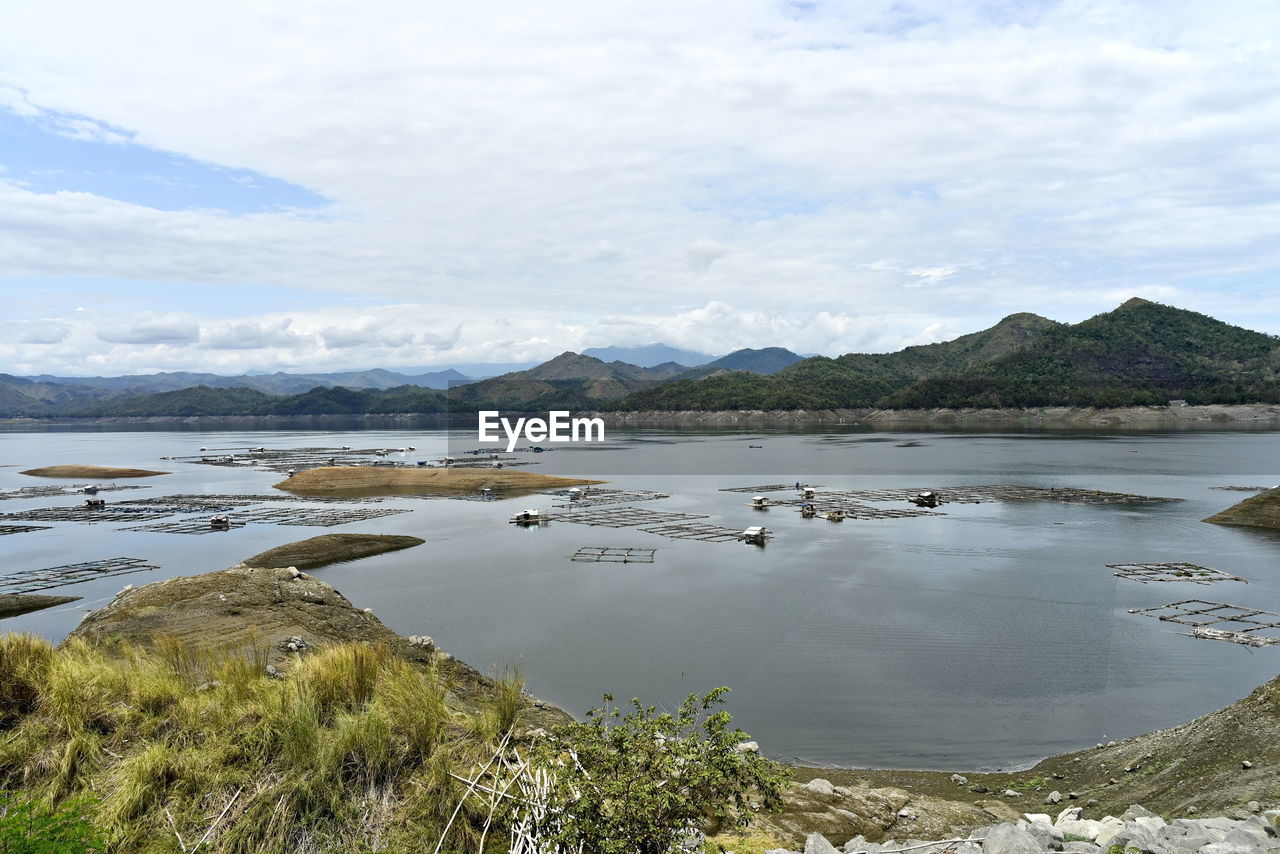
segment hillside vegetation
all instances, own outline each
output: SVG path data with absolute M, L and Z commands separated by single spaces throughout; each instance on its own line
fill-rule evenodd
M 317 387 L 299 394 L 272 395 L 250 388 L 197 387 L 159 393 L 86 399 L 69 387 L 0 375 L 0 416 L 97 417 L 266 415 L 270 416 L 474 412 L 483 409 L 518 411 L 578 410 L 657 411 L 888 409 L 1163 406 L 1175 398 L 1194 404 L 1280 403 L 1280 338 L 1237 327 L 1197 313 L 1134 298 L 1112 311 L 1069 326 L 1029 313 L 1012 314 L 988 329 L 948 341 L 879 354 L 856 353 L 803 359 L 782 348 L 744 349 L 692 370 L 671 362 L 648 368 L 567 352 L 539 366 L 442 391 L 411 385 L 371 389 Z

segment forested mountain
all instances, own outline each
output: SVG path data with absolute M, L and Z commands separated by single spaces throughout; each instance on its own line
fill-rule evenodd
M 991 328 L 942 343 L 910 347 L 891 354 L 847 354 L 834 359 L 823 357 L 806 358 L 767 376 L 748 373 L 725 373 L 694 380 L 684 379 L 624 398 L 616 408 L 641 410 L 784 409 L 862 408 L 875 406 L 886 396 L 928 376 L 959 372 L 1010 353 L 1046 330 L 1058 326 L 1055 322 L 1032 314 L 1020 313 L 1005 318 Z
M 802 358 L 781 348 L 739 351 L 696 371 L 712 371 L 694 380 L 682 364 L 666 363 L 649 368 L 567 352 L 541 365 L 443 391 L 407 384 L 391 388 L 356 389 L 318 386 L 297 394 L 270 394 L 246 387 L 214 388 L 206 386 L 139 395 L 0 375 L 0 416 L 70 417 L 268 415 L 471 412 L 481 409 L 540 411 L 555 409 L 666 410 L 993 407 L 1162 405 L 1175 398 L 1194 403 L 1280 402 L 1280 338 L 1237 327 L 1201 314 L 1134 298 L 1113 310 L 1069 326 L 1027 312 L 1008 316 L 991 328 L 942 343 L 909 347 L 894 353 Z M 751 365 L 753 371 L 721 369 L 726 365 Z
M 746 348 L 738 350 L 681 374 L 680 379 L 697 379 L 715 374 L 740 371 L 766 375 L 775 373 L 802 360 L 802 357 L 785 348 L 777 347 L 767 347 L 758 349 Z
M 1134 298 L 1112 311 L 1071 326 L 1062 325 L 1045 331 L 1029 344 L 1001 358 L 963 371 L 930 378 L 887 396 L 880 405 L 903 408 L 1071 405 L 1111 406 L 1163 404 L 1174 398 L 1194 403 L 1280 402 L 1280 338 L 1240 328 L 1201 314 Z

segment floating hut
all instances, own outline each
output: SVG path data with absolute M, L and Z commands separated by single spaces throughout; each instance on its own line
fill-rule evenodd
M 771 506 L 767 497 L 763 495 L 754 495 L 751 499 L 748 505 L 756 509 L 767 509 Z
M 803 518 L 814 518 L 817 514 L 817 510 L 813 504 L 806 502 L 800 505 L 799 511 Z
M 549 521 L 547 516 L 542 511 L 535 509 L 529 509 L 518 513 L 510 519 L 510 523 L 516 524 L 522 526 L 534 525 L 542 522 Z
M 843 521 L 846 517 L 845 511 L 838 509 L 833 509 L 826 512 L 825 517 L 828 521 L 839 522 Z
M 763 546 L 771 533 L 765 528 L 761 526 L 752 526 L 743 530 L 737 537 L 747 544 Z
M 90 510 L 104 509 L 106 505 L 106 501 L 103 499 L 87 499 L 84 503 L 84 508 Z
M 222 514 L 211 516 L 210 521 L 210 528 L 217 530 L 229 530 L 231 526 L 229 516 Z
M 907 500 L 919 507 L 935 508 L 942 503 L 939 495 L 933 491 L 925 490 Z

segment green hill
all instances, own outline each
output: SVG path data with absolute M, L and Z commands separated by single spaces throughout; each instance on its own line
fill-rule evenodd
M 1201 314 L 1134 298 L 1114 310 L 1073 325 L 1062 325 L 1046 330 L 1028 344 L 994 360 L 951 374 L 931 377 L 887 396 L 880 404 L 886 408 L 1001 407 L 1060 405 L 1093 406 L 1164 405 L 1171 399 L 1184 399 L 1193 404 L 1280 402 L 1280 338 L 1240 328 Z
M 1004 356 L 1025 345 L 1046 330 L 1060 326 L 1052 320 L 1022 312 L 1005 318 L 993 327 L 946 342 L 912 347 L 889 354 L 847 354 L 834 359 L 819 356 L 801 360 L 767 377 L 743 372 L 713 375 L 700 380 L 682 380 L 630 396 L 619 402 L 615 408 L 632 410 L 785 409 L 860 408 L 877 406 L 886 396 L 933 375 L 959 372 Z

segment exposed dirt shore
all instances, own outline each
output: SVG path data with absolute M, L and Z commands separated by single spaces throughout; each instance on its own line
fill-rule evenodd
M 325 494 L 357 492 L 368 495 L 383 491 L 387 494 L 411 492 L 473 493 L 487 487 L 507 493 L 602 483 L 596 480 L 563 477 L 506 469 L 476 468 L 399 468 L 375 466 L 337 466 L 308 469 L 274 485 L 276 489 L 302 494 Z
M 986 408 L 913 410 L 858 409 L 603 412 L 595 413 L 610 427 L 675 426 L 697 426 L 713 428 L 742 428 L 835 425 L 899 428 L 954 428 L 1009 427 L 1032 428 L 1181 429 L 1236 429 L 1247 428 L 1280 429 L 1280 405 L 1251 404 L 1247 405 L 1162 406 L 1112 408 L 1072 407 L 1054 407 L 1007 409 Z
M 62 464 L 24 470 L 19 474 L 38 477 L 57 478 L 85 478 L 100 479 L 141 478 L 168 474 L 168 472 L 131 468 L 126 468 L 73 464 Z
M 83 597 L 35 594 L 0 594 L 0 619 L 19 615 L 79 600 Z
M 313 568 L 337 562 L 349 561 L 424 544 L 425 540 L 412 536 L 346 533 L 342 534 L 328 534 L 297 541 L 268 550 L 245 560 L 244 565 L 257 568 L 276 568 L 293 566 L 300 569 Z

